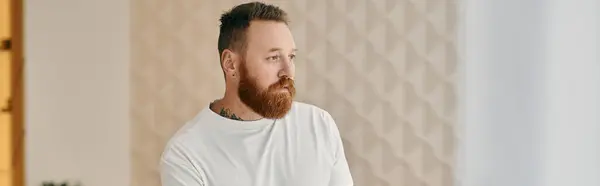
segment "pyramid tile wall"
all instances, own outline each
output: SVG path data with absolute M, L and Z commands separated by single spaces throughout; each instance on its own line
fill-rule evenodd
M 292 21 L 291 26 L 298 48 L 302 51 L 297 60 L 297 72 L 298 100 L 314 104 L 328 110 L 335 118 L 341 131 L 349 162 L 357 186 L 453 186 L 455 144 L 458 138 L 456 132 L 457 89 L 456 85 L 458 60 L 456 39 L 458 4 L 455 0 L 273 0 L 268 2 L 280 5 L 290 14 Z M 131 84 L 132 150 L 132 186 L 159 186 L 157 163 L 165 143 L 174 132 L 209 102 L 221 96 L 224 89 L 223 75 L 219 65 L 216 47 L 219 14 L 244 0 L 132 0 L 132 80 Z

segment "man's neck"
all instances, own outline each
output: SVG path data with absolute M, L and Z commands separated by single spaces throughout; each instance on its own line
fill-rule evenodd
M 224 98 L 215 101 L 211 103 L 210 108 L 212 111 L 224 117 L 235 120 L 245 121 L 249 121 L 262 119 L 262 117 L 253 111 L 243 103 L 241 101 L 238 97 L 229 96 L 225 95 Z

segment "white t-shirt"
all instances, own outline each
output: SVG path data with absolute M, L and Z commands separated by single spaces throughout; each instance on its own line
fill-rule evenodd
M 353 186 L 353 180 L 348 166 L 338 128 L 329 113 L 315 106 L 295 101 L 290 111 L 284 118 L 276 120 L 264 119 L 253 121 L 238 121 L 223 117 L 214 112 L 207 106 L 193 119 L 184 125 L 169 141 L 162 155 L 160 162 L 160 169 L 162 186 Z

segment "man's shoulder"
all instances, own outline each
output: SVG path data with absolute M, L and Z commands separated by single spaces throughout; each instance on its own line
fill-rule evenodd
M 293 104 L 293 109 L 298 112 L 305 113 L 315 113 L 323 115 L 324 114 L 329 114 L 326 110 L 320 107 L 309 103 L 297 101 L 294 101 Z
M 332 117 L 328 111 L 323 108 L 320 107 L 315 105 L 303 102 L 296 101 L 293 105 L 293 109 L 294 111 L 295 117 L 306 118 L 314 118 L 318 120 L 312 120 L 315 121 L 319 121 L 319 123 L 323 123 L 327 125 L 335 124 L 335 123 Z
M 179 154 L 185 153 L 191 149 L 189 142 L 194 140 L 192 139 L 198 135 L 193 135 L 194 133 L 193 131 L 195 124 L 190 122 L 187 122 L 169 138 L 168 138 L 163 150 L 163 156 L 167 156 L 172 153 Z
M 310 104 L 301 102 L 294 102 L 294 109 L 296 109 L 295 115 L 290 119 L 294 121 L 299 121 L 303 124 L 298 126 L 310 127 L 310 130 L 303 130 L 306 131 L 310 131 L 311 134 L 316 136 L 317 140 L 324 140 L 328 142 L 328 144 L 332 145 L 335 140 L 339 139 L 339 132 L 336 123 L 331 115 L 326 110 L 315 105 Z M 331 146 L 332 149 L 335 147 Z
M 213 122 L 210 117 L 206 115 L 207 110 L 203 110 L 194 117 L 186 122 L 177 129 L 171 136 L 168 140 L 164 148 L 165 151 L 176 150 L 190 150 L 195 148 L 203 142 L 202 138 L 209 135 L 206 134 L 211 132 L 210 127 L 213 125 L 209 125 Z

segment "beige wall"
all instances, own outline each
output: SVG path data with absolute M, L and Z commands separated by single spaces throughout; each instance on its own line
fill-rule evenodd
M 292 20 L 291 27 L 300 51 L 297 66 L 298 100 L 317 105 L 329 111 L 335 118 L 342 133 L 349 162 L 357 185 L 411 186 L 415 185 L 442 186 L 453 185 L 456 135 L 457 73 L 458 60 L 456 38 L 458 7 L 455 1 L 400 0 L 394 1 L 344 0 L 304 0 L 286 1 L 272 1 L 282 6 L 290 15 Z M 131 98 L 132 186 L 159 186 L 157 163 L 164 144 L 173 133 L 210 101 L 218 98 L 222 95 L 224 84 L 216 47 L 220 13 L 243 1 L 200 0 L 159 1 L 132 0 L 132 27 Z
M 78 180 L 85 186 L 130 186 L 129 105 L 129 45 L 129 2 L 121 0 L 81 1 L 76 0 L 48 1 L 24 0 L 25 38 L 25 122 L 26 182 L 28 186 L 40 186 L 43 180 Z

